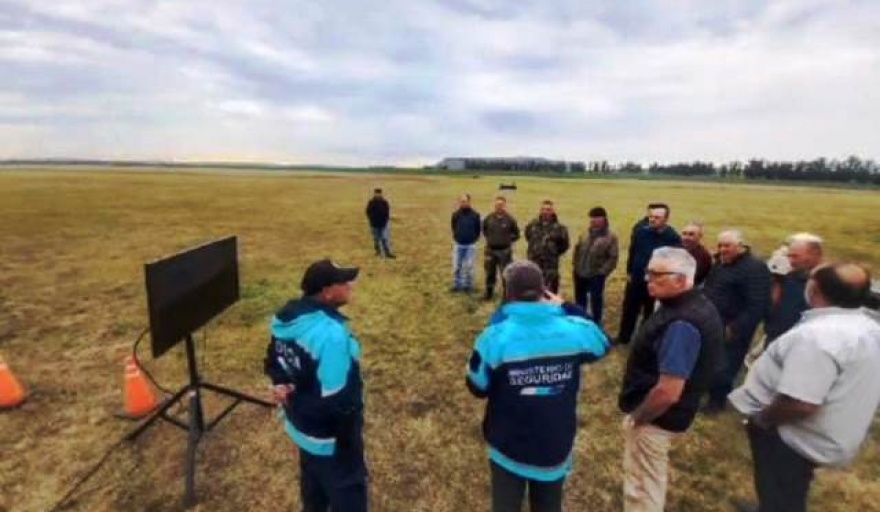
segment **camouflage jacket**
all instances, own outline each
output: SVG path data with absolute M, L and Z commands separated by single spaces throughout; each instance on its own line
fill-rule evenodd
M 555 215 L 551 222 L 545 222 L 538 218 L 530 222 L 526 228 L 525 235 L 528 245 L 527 255 L 530 260 L 535 261 L 539 261 L 556 262 L 568 249 L 570 244 L 568 231 L 566 227 L 559 222 Z

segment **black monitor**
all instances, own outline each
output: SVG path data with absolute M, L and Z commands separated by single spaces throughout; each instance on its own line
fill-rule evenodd
M 197 247 L 145 265 L 145 274 L 153 357 L 157 358 L 238 300 L 240 295 L 237 250 L 237 238 L 233 236 Z

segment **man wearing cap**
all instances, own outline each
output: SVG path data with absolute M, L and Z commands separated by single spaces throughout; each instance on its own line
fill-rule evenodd
M 358 269 L 340 267 L 326 258 L 310 265 L 304 274 L 301 285 L 303 297 L 289 302 L 276 313 L 271 323 L 271 337 L 265 361 L 265 371 L 272 381 L 274 398 L 285 412 L 285 430 L 299 449 L 301 499 L 304 511 L 359 512 L 367 510 L 367 476 L 362 435 L 363 423 L 363 386 L 360 370 L 360 346 L 347 325 L 347 318 L 337 310 L 350 301 Z
M 582 365 L 605 357 L 609 348 L 607 337 L 595 323 L 587 319 L 584 311 L 575 305 L 563 304 L 561 298 L 545 291 L 541 268 L 529 261 L 516 261 L 507 266 L 503 273 L 507 302 L 478 338 L 468 365 L 466 383 L 472 394 L 487 401 L 482 431 L 489 446 L 493 512 L 519 512 L 527 488 L 532 512 L 560 512 L 562 507 L 563 483 L 572 470 L 573 443 L 577 429 L 576 412 Z
M 594 321 L 601 325 L 603 316 L 604 294 L 606 279 L 617 266 L 619 255 L 619 249 L 617 235 L 610 230 L 606 210 L 602 207 L 595 207 L 589 211 L 590 223 L 588 232 L 580 237 L 574 251 L 573 261 L 575 296 L 575 303 L 586 309 L 588 301 Z
M 383 256 L 390 259 L 396 258 L 391 249 L 390 232 L 390 205 L 383 195 L 382 188 L 375 188 L 373 196 L 367 204 L 366 211 L 373 239 L 375 252 L 377 256 Z

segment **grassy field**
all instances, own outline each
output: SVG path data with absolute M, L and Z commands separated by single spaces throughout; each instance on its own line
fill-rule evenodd
M 146 322 L 142 263 L 225 234 L 239 235 L 244 299 L 210 325 L 201 355 L 206 379 L 258 394 L 267 393 L 261 363 L 267 337 L 267 319 L 287 298 L 297 295 L 298 279 L 307 262 L 325 256 L 363 267 L 354 302 L 346 310 L 363 345 L 372 510 L 383 512 L 488 510 L 488 465 L 479 428 L 483 406 L 464 389 L 464 366 L 475 338 L 494 306 L 447 292 L 451 273 L 449 219 L 457 194 L 470 191 L 480 212 L 488 212 L 500 178 L 241 172 L 66 172 L 0 171 L 0 351 L 33 394 L 21 409 L 0 414 L 0 511 L 45 511 L 133 425 L 113 417 L 122 399 L 123 359 Z M 710 241 L 724 227 L 741 227 L 759 254 L 766 255 L 790 232 L 809 230 L 826 237 L 831 255 L 869 263 L 880 270 L 880 236 L 875 215 L 880 205 L 878 192 L 692 183 L 515 178 L 520 190 L 509 194 L 512 212 L 524 226 L 544 198 L 556 199 L 561 219 L 574 233 L 585 229 L 587 209 L 604 204 L 619 232 L 625 233 L 649 201 L 664 200 L 671 204 L 673 225 L 696 218 L 707 224 Z M 203 441 L 199 453 L 198 490 L 203 511 L 294 510 L 298 504 L 296 458 L 274 412 L 243 404 Z M 163 425 L 119 448 L 70 502 L 69 510 L 180 510 L 185 436 L 173 426 Z M 611 511 L 620 510 L 622 439 L 615 402 L 626 352 L 618 351 L 588 370 L 581 401 L 575 472 L 566 487 L 566 511 Z M 671 455 L 674 469 L 668 511 L 725 511 L 732 496 L 751 497 L 751 461 L 737 418 L 731 414 L 715 419 L 700 419 Z M 848 471 L 821 471 L 811 496 L 812 511 L 880 511 L 880 433 L 875 429 L 857 464 Z M 396 262 L 375 259 L 362 210 L 373 186 L 383 186 L 392 203 Z M 158 361 L 142 357 L 161 383 L 176 389 L 185 379 L 185 358 L 179 347 Z M 609 282 L 608 328 L 615 333 L 624 275 L 618 270 Z M 571 295 L 570 259 L 564 259 L 563 290 Z M 225 404 L 212 396 L 207 402 L 209 415 Z

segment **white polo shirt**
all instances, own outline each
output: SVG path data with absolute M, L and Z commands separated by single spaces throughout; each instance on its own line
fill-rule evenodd
M 820 407 L 816 413 L 804 419 L 778 427 L 779 435 L 787 445 L 816 464 L 826 466 L 846 466 L 852 462 L 866 436 L 880 402 L 880 314 L 867 309 L 822 308 L 806 311 L 799 323 L 771 344 L 753 365 L 743 385 L 731 393 L 728 398 L 734 407 L 742 413 L 750 416 L 766 408 L 780 394 Z

